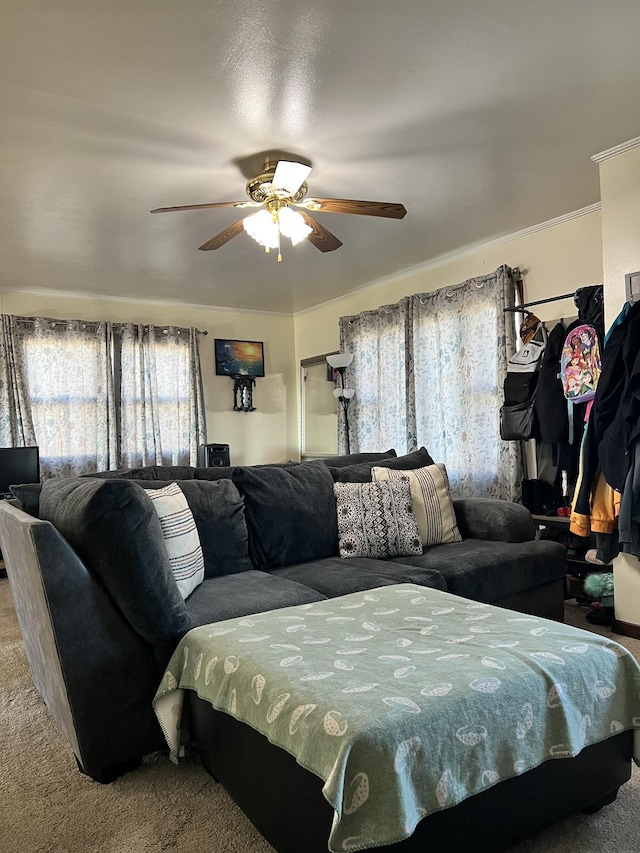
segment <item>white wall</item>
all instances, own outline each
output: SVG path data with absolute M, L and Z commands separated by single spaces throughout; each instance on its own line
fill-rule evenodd
M 299 448 L 296 381 L 298 369 L 293 358 L 294 346 L 293 320 L 291 316 L 233 311 L 195 306 L 132 300 L 125 301 L 102 298 L 9 291 L 0 292 L 0 313 L 68 319 L 104 320 L 147 323 L 162 325 L 195 326 L 209 334 L 200 337 L 200 353 L 209 443 L 229 443 L 232 464 L 252 464 L 282 461 L 288 458 L 298 458 Z M 215 375 L 213 346 L 215 337 L 222 338 L 264 341 L 265 359 L 265 377 L 256 379 L 254 390 L 255 413 L 233 412 L 233 379 Z
M 625 302 L 625 274 L 640 270 L 640 139 L 637 146 L 600 162 L 600 176 L 602 207 L 603 259 L 605 290 L 605 311 L 608 325 L 614 320 Z
M 605 284 L 605 305 L 606 319 L 608 326 L 617 316 L 625 301 L 625 273 L 640 271 L 640 137 L 595 157 L 600 163 L 600 176 L 602 208 L 603 253 Z M 640 561 L 631 555 L 621 554 L 614 562 L 614 595 L 616 620 L 631 626 L 640 626 Z

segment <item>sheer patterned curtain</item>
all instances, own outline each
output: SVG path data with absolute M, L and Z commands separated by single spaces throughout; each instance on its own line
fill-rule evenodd
M 518 443 L 501 441 L 499 433 L 499 412 L 508 356 L 515 350 L 515 329 L 503 309 L 514 304 L 514 290 L 511 270 L 503 265 L 493 274 L 469 280 L 455 286 L 402 299 L 396 304 L 340 320 L 341 350 L 354 352 L 354 359 L 347 373 L 347 384 L 356 391 L 348 412 L 352 452 L 377 451 L 393 446 L 401 454 L 424 445 L 436 461 L 446 464 L 454 496 L 516 497 L 520 467 Z M 344 424 L 339 418 L 339 449 L 344 452 Z
M 357 315 L 340 318 L 340 351 L 353 353 L 354 360 L 346 372 L 345 383 L 356 391 L 348 410 L 351 453 L 394 447 L 401 454 L 407 449 L 407 412 L 405 359 L 410 305 L 406 298 L 399 302 Z M 346 453 L 346 442 L 344 416 L 339 406 L 338 425 L 338 453 Z
M 17 318 L 10 315 L 0 315 L 0 447 L 33 446 L 37 444 L 35 434 L 27 385 L 26 374 Z
M 510 268 L 502 266 L 493 274 L 468 280 L 461 285 L 411 297 L 412 308 L 409 410 L 415 418 L 415 430 L 420 443 L 425 445 L 434 459 L 446 465 L 453 493 L 458 497 L 483 496 L 512 499 L 516 494 L 520 469 L 518 443 L 501 441 L 499 433 L 499 416 L 508 356 L 514 350 L 515 334 L 511 314 L 505 314 L 504 308 L 513 306 L 513 286 Z
M 20 356 L 17 360 L 24 377 L 24 388 L 28 396 L 35 443 L 39 446 L 42 477 L 62 475 L 68 476 L 105 470 L 117 465 L 116 416 L 111 363 L 112 331 L 110 323 L 87 323 L 80 321 L 59 321 L 46 318 L 13 318 L 20 343 Z
M 124 324 L 122 328 L 121 350 L 120 405 L 121 439 L 121 464 L 127 467 L 150 465 L 197 465 L 199 445 L 206 442 L 206 431 L 197 335 L 197 330 L 172 327 L 157 328 L 151 325 Z

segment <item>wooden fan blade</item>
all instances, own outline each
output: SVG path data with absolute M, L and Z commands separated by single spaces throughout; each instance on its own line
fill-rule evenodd
M 198 248 L 204 251 L 217 249 L 242 232 L 244 219 L 240 219 L 223 231 L 219 233 Z
M 299 212 L 308 226 L 312 228 L 312 232 L 307 237 L 308 241 L 322 252 L 326 252 L 333 251 L 343 245 L 340 240 L 304 211 Z
M 306 198 L 301 204 L 311 211 L 366 215 L 389 218 L 402 219 L 406 214 L 406 209 L 402 204 L 385 202 L 380 202 L 346 199 L 327 199 L 326 198 Z
M 152 213 L 181 211 L 188 210 L 230 207 L 241 208 L 248 208 L 261 206 L 260 203 L 249 201 L 229 201 L 229 202 L 197 204 L 159 208 L 149 211 Z

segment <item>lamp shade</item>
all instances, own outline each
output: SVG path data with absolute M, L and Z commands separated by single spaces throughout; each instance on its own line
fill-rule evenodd
M 326 356 L 326 360 L 331 367 L 335 369 L 340 369 L 345 368 L 351 364 L 353 360 L 353 353 L 338 353 Z
M 281 234 L 291 239 L 293 245 L 296 245 L 308 236 L 313 229 L 307 225 L 300 213 L 293 211 L 287 206 L 279 211 L 278 216 L 279 226 Z
M 353 397 L 355 393 L 355 389 L 344 388 L 336 388 L 333 392 L 334 397 L 338 400 L 344 399 L 348 401 Z
M 279 229 L 277 220 L 266 209 L 247 217 L 243 221 L 243 228 L 255 241 L 266 248 L 277 248 L 279 245 Z

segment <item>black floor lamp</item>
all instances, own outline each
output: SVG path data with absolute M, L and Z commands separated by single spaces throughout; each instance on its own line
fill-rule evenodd
M 336 353 L 326 357 L 328 363 L 332 369 L 338 373 L 339 377 L 339 384 L 333 392 L 334 396 L 344 412 L 346 440 L 346 453 L 350 455 L 350 436 L 348 416 L 348 410 L 349 404 L 355 393 L 354 389 L 345 387 L 345 370 L 353 361 L 353 353 Z

